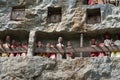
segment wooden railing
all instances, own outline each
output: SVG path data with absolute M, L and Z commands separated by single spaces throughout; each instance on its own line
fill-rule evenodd
M 24 53 L 22 52 L 27 53 L 27 49 L 26 49 L 19 47 L 17 48 L 12 49 L 10 48 L 8 49 L 4 48 L 0 48 L 0 53 Z
M 70 49 L 66 48 L 61 49 L 59 48 L 53 48 L 43 49 L 42 51 L 40 50 L 34 52 L 36 53 L 40 53 L 38 52 L 47 53 L 66 53 L 71 52 L 75 53 L 86 52 L 107 52 L 120 51 L 120 46 L 112 46 L 106 47 L 108 46 L 102 47 L 97 46 L 95 47 L 86 47 L 72 48 L 68 48 Z M 21 47 L 13 49 L 8 49 L 0 48 L 0 53 L 20 53 L 25 52 L 26 54 L 27 50 L 28 49 L 20 48 Z
M 98 46 L 94 47 L 86 47 L 72 48 L 67 49 L 69 48 L 58 49 L 60 48 L 50 48 L 45 50 L 44 48 L 41 52 L 41 50 L 39 51 L 35 51 L 35 53 L 40 53 L 38 52 L 47 53 L 64 53 L 71 52 L 75 53 L 86 52 L 107 52 L 120 51 L 120 46 L 108 46 L 110 47 L 107 46 L 103 47 Z

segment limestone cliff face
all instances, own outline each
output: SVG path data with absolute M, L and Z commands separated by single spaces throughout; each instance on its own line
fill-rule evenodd
M 55 61 L 50 59 L 39 57 L 28 57 L 24 58 L 20 57 L 15 57 L 17 58 L 1 58 L 0 61 L 0 68 L 1 66 L 0 73 L 0 80 L 114 80 L 118 80 L 120 79 L 119 74 L 120 76 L 120 67 L 119 63 L 120 59 L 118 58 L 111 58 L 107 57 L 99 58 L 79 58 L 68 60 Z
M 90 29 L 88 30 L 101 30 L 101 33 L 103 29 L 104 30 L 108 29 L 108 31 L 112 30 L 110 31 L 115 32 L 114 29 L 116 29 L 116 31 L 120 29 L 120 24 L 119 26 L 120 22 L 119 19 L 120 21 L 120 15 L 119 17 L 120 13 L 120 7 L 116 7 L 110 4 L 106 5 L 100 5 L 101 9 L 102 20 L 101 23 L 92 25 L 87 24 L 89 25 L 86 25 L 90 27 L 86 27 Z
M 47 32 L 58 31 L 81 31 L 85 29 L 86 29 L 85 23 L 84 21 L 85 11 L 81 6 L 81 1 L 79 0 L 3 0 L 0 2 L 5 4 L 1 4 L 0 9 L 0 25 L 1 29 L 22 29 L 31 30 L 33 29 Z M 62 18 L 61 22 L 55 23 L 47 23 L 47 17 L 48 7 L 61 7 L 62 9 Z M 14 6 L 22 6 L 24 5 L 26 6 L 25 11 L 25 20 L 21 21 L 16 21 L 10 20 L 10 17 L 13 5 Z
M 110 4 L 100 4 L 91 6 L 87 5 L 82 5 L 82 4 L 81 0 L 0 0 L 0 30 L 9 29 L 16 29 L 33 30 L 33 29 L 35 30 L 47 32 L 51 32 L 56 31 L 58 32 L 63 31 L 71 32 L 69 31 L 79 31 L 79 32 L 103 29 L 114 28 L 120 28 L 119 24 L 119 13 L 120 15 L 119 7 L 116 7 Z M 101 23 L 90 24 L 86 24 L 86 10 L 89 9 L 93 9 L 96 8 L 100 8 L 101 12 Z M 62 9 L 62 17 L 61 22 L 53 23 L 48 23 L 47 20 L 48 11 L 48 7 L 61 7 Z M 12 7 L 15 6 L 25 6 L 25 19 L 22 21 L 14 21 L 10 19 L 11 11 L 12 13 Z
M 67 32 L 74 31 L 80 31 L 78 32 L 89 30 L 87 31 L 96 30 L 110 28 L 118 28 L 120 27 L 119 24 L 119 7 L 116 7 L 110 4 L 103 5 L 101 4 L 91 6 L 87 5 L 82 5 L 82 4 L 81 0 L 1 0 L 0 3 L 0 28 L 1 30 L 8 29 L 16 29 L 33 30 L 33 29 L 36 30 L 48 32 L 58 31 L 56 32 L 63 31 L 69 31 Z M 89 9 L 93 9 L 96 8 L 100 8 L 101 12 L 101 23 L 91 24 L 86 24 L 86 10 Z M 61 22 L 53 23 L 48 23 L 47 20 L 48 11 L 48 7 L 61 7 L 62 9 L 62 17 Z M 14 21 L 10 19 L 10 17 L 13 5 L 14 6 L 25 6 L 25 19 L 22 21 Z

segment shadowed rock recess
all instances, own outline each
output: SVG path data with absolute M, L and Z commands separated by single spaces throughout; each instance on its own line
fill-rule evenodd
M 119 64 L 120 58 L 111 58 L 107 57 L 101 58 L 77 58 L 69 60 L 67 60 L 55 61 L 47 58 L 37 57 L 27 57 L 25 58 L 21 57 L 18 57 L 14 58 L 0 58 L 0 80 L 114 80 L 119 80 L 120 78 L 120 62 Z

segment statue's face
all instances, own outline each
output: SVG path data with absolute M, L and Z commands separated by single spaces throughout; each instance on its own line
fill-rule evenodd
M 6 36 L 6 41 L 10 41 L 10 36 Z
M 3 44 L 1 40 L 0 39 L 0 44 Z
M 108 35 L 106 35 L 105 38 L 108 39 L 111 37 Z
M 94 38 L 90 40 L 92 41 L 90 42 L 95 43 L 96 40 Z
M 37 47 L 41 47 L 42 45 L 41 41 L 38 41 L 37 45 L 39 46 Z
M 51 46 L 49 42 L 48 44 L 47 42 L 46 47 L 50 47 Z
M 67 44 L 67 46 L 71 46 L 72 45 L 70 41 L 68 41 Z
M 12 44 L 15 44 L 17 42 L 14 40 L 12 40 Z
M 63 37 L 59 37 L 58 40 L 59 43 L 61 43 L 63 39 L 61 38 Z

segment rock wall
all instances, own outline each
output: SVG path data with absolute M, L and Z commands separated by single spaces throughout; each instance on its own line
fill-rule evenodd
M 120 76 L 120 65 L 119 63 L 120 59 L 118 58 L 100 57 L 102 58 L 77 58 L 69 60 L 67 60 L 55 61 L 47 58 L 37 57 L 25 57 L 27 58 L 21 57 L 17 57 L 15 58 L 1 58 L 0 61 L 0 68 L 1 66 L 0 73 L 0 80 L 114 80 L 118 80 L 120 79 L 119 74 Z
M 104 4 L 96 5 L 98 4 L 91 6 L 87 5 L 83 5 L 81 1 L 82 0 L 30 0 L 1 0 L 0 3 L 0 30 L 9 29 L 20 29 L 29 30 L 29 31 L 34 29 L 34 30 L 46 32 L 50 32 L 57 31 L 57 32 L 64 31 L 70 32 L 71 31 L 77 31 L 79 32 L 103 29 L 110 28 L 118 28 L 120 27 L 119 24 L 119 7 L 116 7 L 110 4 Z M 94 8 L 100 8 L 101 10 L 101 23 L 91 24 L 86 24 L 86 9 L 92 9 Z M 55 23 L 48 23 L 47 20 L 48 7 L 61 7 L 62 9 L 62 18 L 61 22 Z M 15 6 L 25 6 L 25 19 L 22 21 L 14 21 L 10 19 L 11 11 L 12 11 L 12 7 L 14 7 Z
M 103 30 L 107 29 L 111 29 L 111 33 L 112 31 L 114 33 L 116 31 L 113 31 L 113 28 L 114 30 L 115 28 L 118 33 L 117 29 L 118 30 L 119 30 L 120 26 L 119 27 L 120 21 L 119 23 L 120 18 L 119 14 L 120 16 L 120 10 L 119 12 L 120 8 L 120 7 L 116 7 L 110 4 L 107 4 L 109 5 L 105 5 L 107 6 L 103 8 L 103 6 L 101 6 L 102 14 L 102 19 L 103 19 L 101 23 L 100 24 L 88 25 L 89 26 L 89 30 L 93 30 L 91 31 L 96 30 L 101 30 L 102 33 L 102 29 Z M 110 31 L 110 30 L 107 30 L 109 31 Z
M 0 30 L 26 30 L 31 31 L 31 35 L 32 34 L 32 30 L 35 31 L 51 32 L 55 32 L 66 31 L 66 32 L 77 31 L 79 32 L 88 30 L 89 31 L 102 29 L 115 28 L 120 28 L 120 8 L 109 4 L 103 5 L 93 5 L 95 6 L 82 5 L 81 0 L 0 0 Z M 119 75 L 120 71 L 119 63 L 120 59 L 118 58 L 111 58 L 107 57 L 101 58 L 78 58 L 70 60 L 66 60 L 56 61 L 50 59 L 38 57 L 27 57 L 25 58 L 21 57 L 18 57 L 14 58 L 0 58 L 0 80 L 114 80 L 112 79 L 118 80 L 120 79 Z M 101 15 L 102 19 L 101 23 L 93 24 L 86 24 L 86 9 L 89 9 L 88 8 L 92 9 L 93 8 L 100 8 L 101 10 Z M 47 23 L 47 17 L 48 7 L 54 7 L 62 7 L 62 18 L 61 22 L 57 23 Z M 13 6 L 25 6 L 25 19 L 22 21 L 14 21 L 10 19 L 11 12 Z M 28 55 L 30 55 L 31 56 L 34 49 L 35 35 L 34 34 L 30 36 L 29 40 L 29 44 Z
M 0 25 L 1 29 L 18 29 L 31 30 L 33 29 L 47 32 L 58 31 L 65 31 L 84 30 L 85 27 L 84 22 L 84 17 L 83 19 L 84 13 L 84 9 L 79 7 L 81 6 L 81 1 L 77 0 L 30 0 L 32 1 L 28 0 L 3 0 L 0 2 L 5 4 L 0 4 L 3 6 L 0 6 L 0 23 L 1 23 Z M 55 23 L 47 23 L 47 17 L 48 7 L 62 7 L 62 18 L 61 22 Z M 25 20 L 21 21 L 16 21 L 10 20 L 10 16 L 12 9 L 13 6 L 22 6 L 24 5 L 26 6 L 25 11 L 25 18 L 26 16 Z

